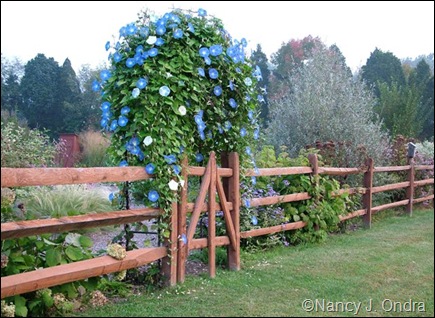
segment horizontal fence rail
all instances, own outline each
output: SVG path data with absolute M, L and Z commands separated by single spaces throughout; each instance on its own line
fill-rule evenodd
M 92 259 L 42 269 L 1 278 L 1 297 L 3 298 L 65 283 L 138 267 L 163 258 L 163 271 L 171 285 L 184 281 L 187 256 L 190 250 L 209 248 L 209 276 L 215 276 L 215 247 L 220 246 L 227 246 L 229 269 L 240 269 L 240 240 L 248 238 L 304 228 L 308 223 L 301 221 L 293 222 L 262 228 L 240 231 L 240 169 L 238 155 L 234 153 L 221 157 L 222 167 L 217 166 L 214 153 L 212 153 L 207 167 L 188 166 L 187 159 L 183 161 L 181 174 L 186 182 L 180 193 L 180 202 L 172 203 L 171 230 L 171 239 L 165 246 L 128 251 L 125 259 L 117 260 L 109 256 L 103 256 Z M 363 205 L 362 209 L 340 215 L 340 221 L 346 221 L 358 217 L 362 217 L 366 225 L 370 226 L 372 215 L 384 210 L 404 206 L 411 215 L 413 204 L 434 200 L 434 193 L 418 198 L 414 198 L 414 188 L 433 185 L 434 178 L 415 180 L 415 171 L 434 170 L 434 165 L 414 165 L 412 158 L 408 165 L 389 167 L 375 167 L 371 158 L 363 167 L 351 168 L 319 167 L 315 156 L 310 156 L 310 167 L 293 167 L 263 168 L 246 171 L 245 176 L 267 177 L 293 175 L 314 175 L 341 176 L 360 174 L 365 177 L 362 187 L 346 188 L 330 193 L 331 196 L 348 195 L 361 195 Z M 153 178 L 141 167 L 112 167 L 110 168 L 1 168 L 1 187 L 15 187 L 137 181 Z M 125 224 L 159 218 L 162 212 L 157 208 L 139 208 L 69 217 L 1 223 L 1 240 L 12 239 L 48 233 L 68 232 L 81 229 Z M 245 205 L 252 208 L 263 206 L 308 200 L 312 199 L 308 192 L 304 192 L 250 199 Z M 406 199 L 377 206 L 372 206 L 372 198 L 373 194 L 401 189 L 406 189 Z M 373 174 L 405 172 L 407 179 L 397 183 L 373 186 Z M 188 202 L 188 177 L 201 177 L 201 185 L 195 202 Z M 209 220 L 208 237 L 196 238 L 195 234 L 201 217 L 206 215 Z M 216 225 L 213 221 L 217 211 L 221 212 L 225 223 L 226 235 L 216 236 Z

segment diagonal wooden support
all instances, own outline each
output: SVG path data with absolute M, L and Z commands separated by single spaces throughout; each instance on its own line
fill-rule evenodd
M 205 171 L 199 193 L 196 201 L 194 207 L 192 214 L 190 223 L 187 234 L 187 244 L 189 244 L 193 239 L 195 232 L 199 219 L 201 212 L 202 205 L 205 203 L 205 199 L 209 189 L 211 176 L 211 163 L 210 160 Z
M 221 206 L 224 214 L 226 229 L 228 235 L 230 239 L 231 245 L 235 250 L 237 246 L 237 244 L 235 230 L 233 222 L 230 211 L 229 211 L 225 194 L 223 186 L 219 176 L 217 176 L 217 183 L 216 181 L 218 193 L 220 200 Z

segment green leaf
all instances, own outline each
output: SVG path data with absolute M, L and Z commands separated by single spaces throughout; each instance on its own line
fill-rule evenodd
M 84 256 L 80 248 L 75 247 L 71 246 L 68 246 L 65 251 L 65 253 L 69 259 L 70 258 L 73 261 L 77 261 L 83 259 Z
M 61 253 L 56 249 L 52 248 L 46 251 L 46 262 L 49 267 L 58 265 L 59 264 L 60 264 L 62 257 Z
M 82 235 L 79 240 L 82 247 L 86 248 L 91 247 L 93 246 L 93 242 L 92 239 L 91 239 L 87 236 Z
M 26 300 L 24 297 L 20 296 L 15 296 L 14 298 L 15 310 L 15 314 L 18 316 L 23 317 L 27 317 L 28 311 L 27 307 L 26 306 Z

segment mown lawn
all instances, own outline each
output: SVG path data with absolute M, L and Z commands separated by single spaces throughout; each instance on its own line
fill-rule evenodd
M 210 280 L 206 275 L 198 277 L 188 276 L 185 284 L 175 288 L 165 289 L 153 293 L 131 296 L 127 300 L 99 308 L 90 309 L 81 315 L 95 317 L 198 316 L 391 316 L 434 316 L 434 210 L 416 210 L 412 217 L 389 211 L 382 212 L 377 216 L 370 230 L 361 229 L 343 234 L 331 235 L 325 243 L 275 249 L 251 254 L 242 254 L 242 270 L 238 272 L 219 270 L 216 279 Z M 303 308 L 303 303 L 318 305 L 313 308 Z

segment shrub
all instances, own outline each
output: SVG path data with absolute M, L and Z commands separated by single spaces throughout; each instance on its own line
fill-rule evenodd
M 30 167 L 55 166 L 55 159 L 58 152 L 58 148 L 61 144 L 50 141 L 48 135 L 36 129 L 30 129 L 24 126 L 20 126 L 16 121 L 12 120 L 5 123 L 1 122 L 1 167 L 8 167 L 16 168 L 21 167 Z

